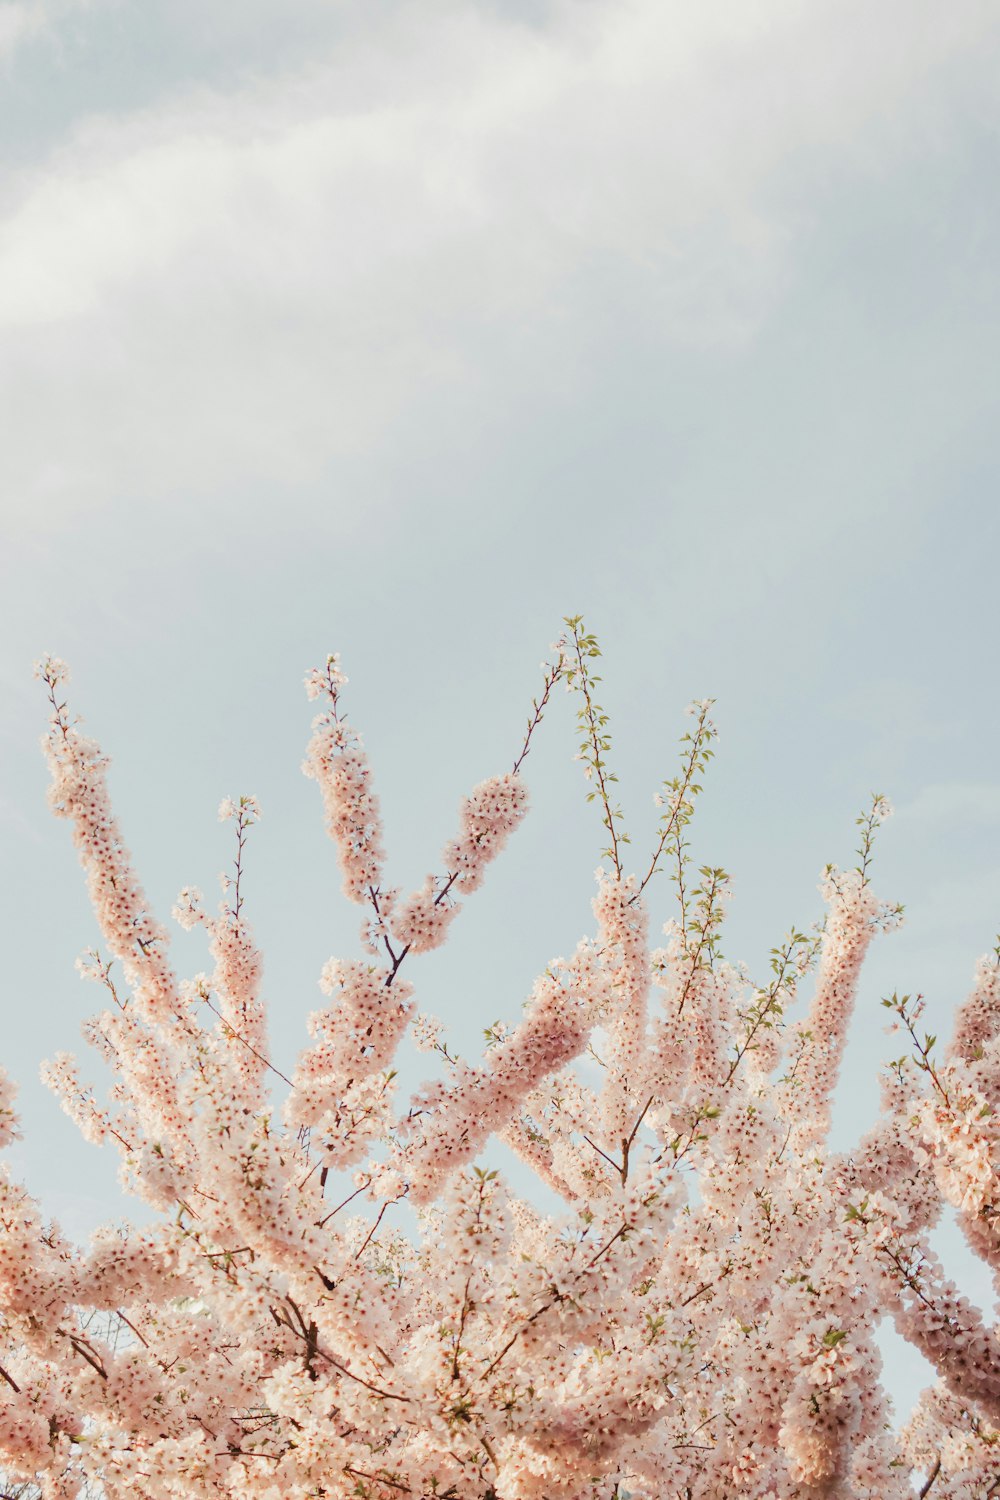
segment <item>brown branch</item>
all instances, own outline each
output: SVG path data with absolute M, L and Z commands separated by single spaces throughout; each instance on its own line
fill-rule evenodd
M 103 1380 L 107 1381 L 108 1376 L 102 1360 L 87 1340 L 64 1329 L 58 1327 L 56 1332 L 67 1339 L 73 1348 L 96 1372 Z
M 372 1481 L 408 1494 L 412 1492 L 411 1488 L 403 1483 L 384 1477 L 377 1473 L 373 1474 L 359 1469 L 352 1465 L 346 1465 L 343 1472 L 360 1478 Z
M 359 1187 L 350 1195 L 327 1214 L 321 1221 L 316 1221 L 316 1227 L 323 1228 L 329 1221 L 333 1217 L 370 1186 L 371 1180 L 370 1177 L 368 1181 Z
M 487 1368 L 478 1377 L 484 1380 L 488 1378 L 520 1337 L 536 1320 L 553 1307 L 566 1300 L 566 1293 L 557 1291 L 548 1302 L 544 1304 L 526 1319 L 514 1333 Z M 599 1259 L 610 1250 L 614 1243 L 628 1230 L 628 1224 L 624 1222 L 607 1243 L 593 1256 L 584 1269 L 592 1269 Z
M 583 1133 L 583 1139 L 602 1157 L 610 1164 L 620 1176 L 624 1168 L 604 1151 L 585 1133 Z
M 297 1328 L 287 1314 L 282 1315 L 272 1306 L 270 1310 L 274 1320 L 305 1340 L 312 1354 L 323 1359 L 341 1374 L 359 1384 L 374 1394 L 386 1400 L 392 1400 L 409 1404 L 411 1397 L 386 1390 L 368 1381 L 348 1368 L 321 1346 L 306 1326 L 301 1312 L 291 1299 L 286 1299 L 293 1308 L 301 1326 Z
M 150 1347 L 146 1339 L 125 1314 L 120 1309 L 116 1309 L 116 1313 L 119 1318 L 133 1333 L 136 1337 L 146 1348 Z
M 221 1013 L 206 994 L 200 995 L 204 1002 L 223 1024 L 231 1035 L 240 1042 L 271 1071 L 290 1087 L 294 1087 L 292 1081 L 263 1054 L 256 1049 Z
M 941 1469 L 941 1461 L 940 1456 L 938 1456 L 926 1480 L 919 1490 L 919 1500 L 924 1500 L 938 1476 Z
M 377 1217 L 364 1241 L 352 1259 L 358 1260 L 370 1242 L 376 1231 L 387 1208 L 396 1199 L 384 1201 L 381 1206 Z
M 647 1112 L 654 1101 L 654 1096 L 650 1096 L 638 1117 L 629 1136 L 622 1138 L 622 1148 L 623 1158 L 620 1170 L 621 1181 L 623 1186 L 627 1183 L 629 1166 L 630 1151 Z
M 561 659 L 554 667 L 550 664 L 544 680 L 543 692 L 539 700 L 532 700 L 534 715 L 529 720 L 526 735 L 521 751 L 513 763 L 512 774 L 518 774 L 521 764 L 529 752 L 531 739 L 534 731 L 542 719 L 552 688 L 562 675 L 563 668 Z

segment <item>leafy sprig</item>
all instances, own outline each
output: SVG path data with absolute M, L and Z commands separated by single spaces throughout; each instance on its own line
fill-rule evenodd
M 917 1024 L 926 1008 L 922 994 L 900 996 L 894 991 L 892 995 L 882 999 L 881 1005 L 897 1016 L 898 1020 L 890 1029 L 894 1030 L 900 1025 L 905 1029 L 913 1045 L 913 1057 L 905 1056 L 890 1063 L 890 1067 L 900 1078 L 911 1061 L 928 1077 L 933 1087 L 947 1106 L 951 1103 L 947 1089 L 940 1076 L 933 1054 L 937 1039 L 935 1034 L 924 1032 L 921 1038 Z
M 701 884 L 692 891 L 689 908 L 683 895 L 681 935 L 682 946 L 690 961 L 688 972 L 678 1003 L 677 1014 L 681 1015 L 698 972 L 712 971 L 721 955 L 719 949 L 720 930 L 725 916 L 723 902 L 731 896 L 731 877 L 722 867 L 700 866 Z
M 583 619 L 580 615 L 563 618 L 570 634 L 564 670 L 567 687 L 578 691 L 583 701 L 576 714 L 580 738 L 577 758 L 583 762 L 587 779 L 597 783 L 587 797 L 588 801 L 600 800 L 602 808 L 602 822 L 609 835 L 609 845 L 601 851 L 602 857 L 611 860 L 618 878 L 622 876 L 621 847 L 630 842 L 629 835 L 622 830 L 623 815 L 621 807 L 613 798 L 611 789 L 619 777 L 609 769 L 607 758 L 611 750 L 611 736 L 608 728 L 609 718 L 603 707 L 596 701 L 594 690 L 603 679 L 587 665 L 602 656 L 596 637 L 583 629 Z
M 735 1052 L 723 1085 L 728 1085 L 746 1053 L 756 1048 L 760 1032 L 782 1028 L 785 1005 L 794 999 L 799 979 L 813 966 L 822 941 L 821 931 L 805 934 L 793 928 L 786 936 L 782 945 L 772 949 L 769 962 L 772 978 L 768 986 L 756 988 L 749 1006 L 741 1015 L 744 1028 L 742 1039 L 735 1044 Z
M 696 725 L 680 739 L 680 745 L 690 747 L 683 753 L 680 773 L 664 784 L 654 800 L 664 808 L 659 825 L 659 839 L 647 871 L 640 884 L 638 895 L 656 872 L 664 852 L 672 855 L 674 863 L 673 881 L 677 884 L 682 910 L 682 929 L 685 924 L 686 914 L 684 891 L 688 843 L 683 837 L 683 831 L 693 818 L 695 799 L 702 790 L 701 780 L 714 753 L 711 742 L 717 738 L 717 730 L 708 713 L 716 700 L 708 698 L 690 705 L 688 712 L 696 715 Z
M 892 807 L 882 793 L 873 793 L 870 809 L 855 819 L 855 824 L 862 829 L 860 846 L 857 850 L 861 863 L 855 868 L 862 877 L 862 886 L 869 885 L 869 870 L 871 863 L 876 831 L 892 813 Z

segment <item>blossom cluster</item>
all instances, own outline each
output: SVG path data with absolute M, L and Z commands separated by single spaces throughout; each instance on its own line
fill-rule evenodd
M 340 691 L 347 681 L 339 667 L 339 657 L 330 655 L 324 672 L 314 668 L 305 679 L 308 698 L 323 701 L 326 707 L 313 719 L 313 733 L 302 770 L 320 784 L 328 832 L 337 846 L 344 879 L 343 890 L 352 901 L 365 903 L 371 889 L 379 884 L 384 854 L 381 843 L 382 829 L 378 800 L 372 790 L 370 768 L 362 740 L 339 711 Z
M 366 751 L 342 710 L 345 678 L 336 655 L 306 677 L 307 696 L 320 704 L 304 768 L 317 783 L 349 898 L 365 907 L 364 957 L 328 959 L 305 1047 L 287 1076 L 271 1055 L 260 957 L 244 912 L 243 849 L 261 810 L 250 796 L 221 804 L 237 854 L 215 917 L 193 885 L 179 893 L 174 918 L 207 939 L 209 970 L 179 982 L 109 804 L 105 758 L 65 710 L 65 664 L 48 657 L 38 666 L 53 708 L 46 742 L 54 811 L 71 823 L 102 937 L 79 966 L 105 999 L 83 1030 L 114 1078 L 103 1097 L 65 1051 L 46 1064 L 45 1077 L 85 1137 L 119 1152 L 122 1184 L 157 1213 L 151 1227 L 109 1226 L 84 1249 L 66 1240 L 7 1168 L 0 1168 L 0 1462 L 6 1494 L 23 1484 L 50 1500 L 97 1492 L 111 1500 L 304 1500 L 308 1497 L 443 1500 L 905 1500 L 915 1492 L 964 1500 L 994 1492 L 1000 1467 L 1000 1362 L 996 1328 L 951 1279 L 928 1240 L 944 1202 L 952 1206 L 974 1251 L 1000 1276 L 1000 953 L 982 960 L 941 1061 L 908 999 L 889 1002 L 915 1049 L 884 1074 L 882 1117 L 851 1153 L 829 1147 L 830 1112 L 868 945 L 897 922 L 900 908 L 878 901 L 868 879 L 874 831 L 890 810 L 879 795 L 863 818 L 859 867 L 822 873 L 826 916 L 813 939 L 792 929 L 760 985 L 719 951 L 729 877 L 708 865 L 692 886 L 685 833 L 715 732 L 704 699 L 672 782 L 653 858 L 632 875 L 623 866 L 628 840 L 611 794 L 610 737 L 588 673 L 599 648 L 573 618 L 511 769 L 474 787 L 437 870 L 409 897 L 385 883 L 381 822 Z M 443 943 L 528 807 L 521 767 L 559 675 L 582 697 L 578 722 L 610 845 L 597 876 L 592 931 L 538 974 L 518 1022 L 492 1024 L 481 1058 L 463 1060 L 416 1001 L 419 955 Z M 883 1316 L 933 1365 L 935 1381 L 897 1435 L 875 1335 Z M 672 860 L 680 907 L 653 946 L 647 885 L 661 857 Z M 494 1141 L 513 1154 L 538 1188 L 516 1194 L 497 1168 Z M 17 1137 L 14 1085 L 0 1069 L 0 1148 Z M 437 1061 L 437 1075 L 411 1087 L 406 1042 Z M 808 983 L 813 988 L 800 1019 L 786 1015 Z

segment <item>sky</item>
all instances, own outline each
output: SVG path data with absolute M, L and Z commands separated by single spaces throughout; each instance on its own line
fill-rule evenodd
M 327 956 L 357 952 L 356 914 L 344 904 L 315 789 L 299 772 L 310 722 L 302 675 L 336 650 L 350 679 L 346 704 L 373 757 L 394 882 L 417 886 L 454 830 L 459 797 L 513 760 L 546 652 L 570 613 L 599 635 L 623 807 L 637 852 L 652 844 L 657 785 L 674 772 L 688 701 L 712 695 L 721 736 L 693 832 L 695 858 L 730 870 L 735 888 L 723 948 L 760 976 L 783 933 L 823 915 L 816 884 L 825 863 L 854 864 L 855 820 L 877 790 L 897 808 L 878 840 L 874 885 L 906 908 L 906 925 L 871 951 L 836 1112 L 834 1144 L 846 1149 L 876 1117 L 878 1065 L 900 1049 L 883 1031 L 882 995 L 921 992 L 939 1034 L 1000 927 L 996 559 L 1000 462 L 1000 200 L 996 192 L 1000 13 L 991 0 L 708 0 L 694 7 L 675 0 L 213 0 L 0 0 L 0 727 L 6 1067 L 21 1083 L 26 1139 L 11 1155 L 47 1209 L 78 1237 L 121 1210 L 110 1157 L 82 1144 L 37 1079 L 41 1058 L 75 1048 L 95 992 L 82 991 L 72 962 L 96 936 L 68 832 L 45 809 L 44 698 L 31 663 L 48 650 L 71 663 L 71 704 L 112 757 L 111 791 L 144 884 L 163 918 L 182 884 L 210 887 L 232 853 L 215 811 L 222 796 L 253 792 L 264 806 L 247 869 L 248 909 L 264 950 L 275 1059 L 292 1064 Z M 588 930 L 601 831 L 579 770 L 571 702 L 557 694 L 526 767 L 534 811 L 464 913 L 451 944 L 412 973 L 421 1007 L 445 1018 L 470 1058 L 493 1019 L 515 1020 L 535 974 Z M 885 1334 L 888 1380 L 903 1410 L 925 1382 L 920 1359 Z M 946 1227 L 939 1241 L 950 1270 L 982 1299 L 989 1283 Z M 193 972 L 208 965 L 194 938 L 178 934 L 177 961 Z M 665 882 L 654 897 L 654 924 L 672 915 Z

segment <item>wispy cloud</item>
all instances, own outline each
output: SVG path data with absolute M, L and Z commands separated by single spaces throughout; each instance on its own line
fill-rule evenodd
M 940 127 L 938 94 L 956 90 L 997 16 L 986 6 L 796 4 L 775 0 L 754 8 L 602 3 L 554 5 L 536 26 L 475 5 L 396 6 L 338 40 L 307 70 L 190 83 L 154 108 L 83 120 L 55 151 L 12 183 L 0 227 L 0 385 L 15 435 L 6 452 L 8 506 L 34 519 L 125 493 L 156 499 L 184 485 L 202 490 L 246 476 L 312 479 L 333 454 L 384 441 L 387 423 L 430 391 L 468 389 L 511 348 L 571 384 L 596 331 L 630 321 L 669 343 L 718 349 L 750 339 L 780 297 L 789 256 L 808 213 L 810 161 L 872 173 Z
M 0 61 L 9 60 L 18 47 L 30 37 L 38 34 L 45 26 L 45 16 L 41 5 L 27 0 L 20 4 L 17 0 L 5 0 L 0 6 Z

